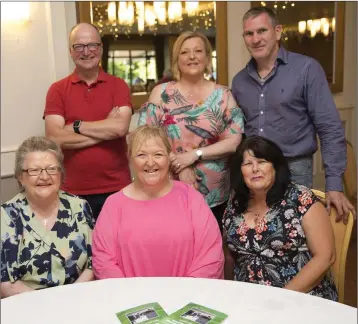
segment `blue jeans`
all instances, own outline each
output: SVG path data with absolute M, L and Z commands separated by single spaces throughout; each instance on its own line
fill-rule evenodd
M 313 182 L 313 155 L 306 156 L 294 158 L 287 158 L 291 175 L 291 179 L 292 181 L 305 186 L 309 188 L 312 188 Z

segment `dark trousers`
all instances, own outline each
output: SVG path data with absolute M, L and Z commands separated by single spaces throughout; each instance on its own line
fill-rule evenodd
M 223 215 L 225 211 L 227 204 L 227 202 L 226 202 L 222 204 L 211 208 L 211 210 L 213 213 L 218 223 L 220 229 L 221 235 L 223 231 L 223 226 L 222 221 Z
M 80 197 L 86 200 L 89 204 L 91 208 L 93 216 L 96 221 L 98 217 L 107 198 L 115 192 L 109 192 L 111 193 L 97 194 L 85 195 L 81 195 Z

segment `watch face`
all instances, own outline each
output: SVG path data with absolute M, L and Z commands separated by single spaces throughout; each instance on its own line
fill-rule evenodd
M 196 153 L 200 158 L 202 155 L 202 151 L 201 150 L 197 150 Z
M 79 130 L 82 121 L 80 120 L 75 120 L 73 124 L 73 128 L 75 133 L 80 134 L 80 128 Z

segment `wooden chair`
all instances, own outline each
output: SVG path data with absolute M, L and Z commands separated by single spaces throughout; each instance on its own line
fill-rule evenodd
M 345 274 L 347 254 L 351 236 L 354 221 L 352 213 L 350 211 L 347 226 L 342 222 L 335 222 L 337 211 L 333 206 L 331 210 L 330 218 L 334 233 L 335 241 L 336 258 L 334 263 L 331 267 L 333 278 L 338 291 L 338 301 L 343 304 L 344 300 Z M 312 190 L 316 196 L 325 202 L 325 193 L 318 190 Z
M 343 176 L 343 178 L 345 193 L 348 199 L 356 206 L 357 194 L 357 163 L 354 151 L 352 145 L 349 141 L 346 141 L 347 147 L 347 166 Z
M 346 196 L 355 208 L 357 212 L 357 163 L 355 154 L 353 148 L 352 144 L 348 141 L 346 141 L 347 153 L 347 166 L 343 176 L 344 190 Z M 357 237 L 357 233 L 356 228 L 357 223 L 355 219 L 354 222 L 352 237 L 352 240 L 356 241 Z

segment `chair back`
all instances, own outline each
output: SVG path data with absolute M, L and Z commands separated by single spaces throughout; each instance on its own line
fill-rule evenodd
M 355 202 L 356 201 L 357 193 L 357 162 L 354 151 L 352 145 L 349 141 L 346 141 L 347 153 L 347 166 L 343 176 L 344 187 L 345 189 L 345 193 L 347 197 L 351 202 Z
M 335 222 L 337 212 L 336 208 L 332 206 L 331 211 L 330 218 L 333 229 L 335 241 L 335 246 L 336 258 L 334 263 L 331 267 L 331 270 L 338 293 L 338 301 L 342 303 L 344 302 L 344 296 L 345 274 L 347 255 L 349 245 L 352 232 L 353 224 L 354 220 L 351 212 L 349 213 L 348 222 L 346 226 L 343 222 Z M 313 190 L 314 194 L 322 201 L 325 203 L 325 193 L 318 190 Z

